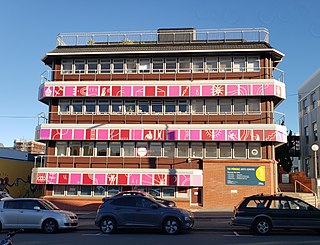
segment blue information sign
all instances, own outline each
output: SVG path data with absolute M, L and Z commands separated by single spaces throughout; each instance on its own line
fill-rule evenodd
M 259 166 L 261 167 L 255 166 L 227 166 L 225 167 L 226 171 L 226 185 L 237 185 L 258 186 L 264 186 L 265 184 L 265 166 Z

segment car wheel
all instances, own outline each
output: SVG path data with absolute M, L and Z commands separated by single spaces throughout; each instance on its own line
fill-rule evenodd
M 268 235 L 271 231 L 272 227 L 271 226 L 271 222 L 267 219 L 260 218 L 256 219 L 253 225 L 253 229 L 256 234 L 261 235 Z
M 163 229 L 164 233 L 173 235 L 174 234 L 178 234 L 180 232 L 181 226 L 179 221 L 175 218 L 167 218 L 163 223 Z
M 57 222 L 53 219 L 48 219 L 44 221 L 42 225 L 42 230 L 44 233 L 51 234 L 49 233 L 54 233 L 58 230 L 58 226 Z
M 101 232 L 105 234 L 110 234 L 115 232 L 117 228 L 117 226 L 116 222 L 113 218 L 109 217 L 106 217 L 102 219 L 99 225 Z

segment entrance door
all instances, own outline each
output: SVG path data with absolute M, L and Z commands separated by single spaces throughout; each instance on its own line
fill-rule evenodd
M 201 188 L 195 187 L 197 188 L 193 188 L 191 189 L 190 204 L 193 205 L 202 206 L 202 188 Z

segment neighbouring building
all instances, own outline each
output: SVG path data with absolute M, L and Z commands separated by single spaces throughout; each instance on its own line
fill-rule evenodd
M 45 144 L 40 142 L 34 141 L 29 141 L 22 139 L 15 139 L 13 149 L 22 151 L 37 155 L 40 154 L 45 154 L 46 146 Z
M 145 191 L 155 190 L 161 197 L 174 199 L 179 207 L 194 208 L 231 208 L 245 196 L 259 193 L 274 194 L 277 190 L 277 163 L 275 159 L 275 147 L 287 141 L 286 128 L 283 124 L 284 114 L 275 112 L 275 108 L 285 99 L 284 73 L 277 68 L 284 55 L 269 44 L 269 32 L 265 29 L 198 30 L 191 28 L 176 28 L 148 32 L 82 33 L 62 33 L 57 36 L 57 47 L 45 55 L 42 60 L 50 69 L 41 75 L 41 85 L 39 89 L 39 100 L 49 106 L 48 112 L 41 115 L 42 120 L 36 131 L 36 139 L 47 144 L 46 157 L 37 160 L 32 176 L 32 183 L 44 186 L 46 198 L 62 203 L 82 207 L 101 202 L 102 196 L 110 196 L 122 190 L 138 189 Z

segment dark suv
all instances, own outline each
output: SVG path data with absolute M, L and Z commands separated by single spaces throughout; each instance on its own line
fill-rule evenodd
M 303 229 L 307 228 L 318 229 L 320 228 L 320 210 L 313 206 L 297 198 L 279 195 L 270 195 L 266 196 L 262 195 L 253 195 L 255 196 L 246 197 L 239 205 L 234 208 L 234 215 L 231 219 L 231 225 L 248 227 L 253 230 L 256 234 L 263 235 L 268 235 L 273 228 L 281 228 Z
M 169 207 L 157 202 L 153 199 L 144 196 L 136 195 L 120 195 L 105 199 L 105 203 L 101 204 L 97 212 L 95 223 L 103 233 L 113 233 L 119 228 L 147 228 L 162 229 L 167 234 L 176 234 L 183 230 L 188 230 L 192 228 L 194 223 L 193 214 L 187 210 Z

